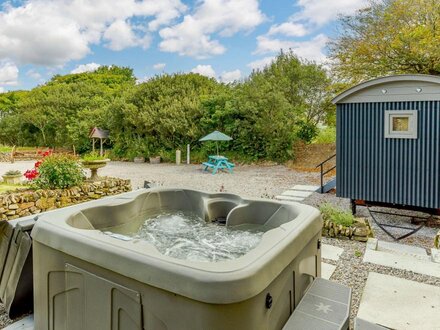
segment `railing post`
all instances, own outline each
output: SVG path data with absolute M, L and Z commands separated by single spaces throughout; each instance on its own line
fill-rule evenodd
M 321 164 L 320 169 L 320 180 L 321 190 L 321 194 L 324 193 L 323 178 L 323 164 Z

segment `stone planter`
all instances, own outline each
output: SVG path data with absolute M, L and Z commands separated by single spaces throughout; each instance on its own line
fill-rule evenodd
M 150 164 L 159 164 L 161 160 L 160 156 L 155 156 L 157 157 L 149 157 L 149 160 Z
M 135 157 L 133 160 L 134 163 L 144 163 L 145 161 L 145 157 Z
M 16 175 L 4 175 L 2 176 L 5 183 L 8 184 L 17 184 L 21 183 L 22 178 L 22 174 L 18 174 Z
M 99 178 L 98 173 L 97 175 L 98 169 L 105 167 L 110 160 L 111 159 L 105 159 L 103 160 L 83 161 L 81 161 L 83 167 L 87 168 L 91 170 L 91 175 L 90 179 L 93 180 L 98 180 Z

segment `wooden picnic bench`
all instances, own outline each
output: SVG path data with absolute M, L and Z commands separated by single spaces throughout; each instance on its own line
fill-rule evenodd
M 232 163 L 227 160 L 229 159 L 223 156 L 209 156 L 208 162 L 204 162 L 203 161 L 202 166 L 204 166 L 204 170 L 206 171 L 209 169 L 207 168 L 212 169 L 212 175 L 216 174 L 219 170 L 227 170 L 231 173 L 233 173 L 233 169 L 236 165 Z

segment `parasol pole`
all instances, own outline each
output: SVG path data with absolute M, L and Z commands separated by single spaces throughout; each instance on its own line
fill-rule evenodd
M 219 156 L 218 142 L 217 140 L 216 142 L 217 152 L 217 156 Z

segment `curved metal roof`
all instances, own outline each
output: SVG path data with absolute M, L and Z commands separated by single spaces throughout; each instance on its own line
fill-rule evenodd
M 436 84 L 440 84 L 440 78 L 439 76 L 420 74 L 404 74 L 400 75 L 395 75 L 377 78 L 361 83 L 347 90 L 335 97 L 332 101 L 333 104 L 340 103 L 349 97 L 355 94 L 375 86 L 393 83 L 406 82 L 419 82 Z

